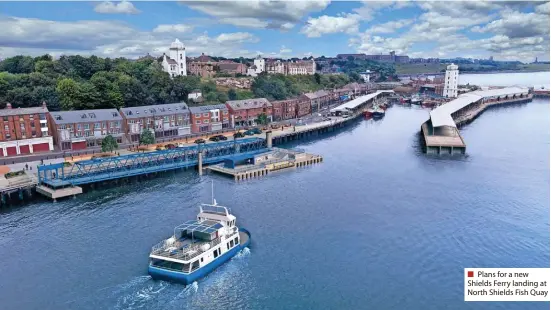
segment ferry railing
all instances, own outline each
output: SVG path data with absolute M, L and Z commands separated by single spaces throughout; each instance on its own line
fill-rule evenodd
M 164 251 L 170 247 L 164 241 L 154 246 L 152 250 L 152 254 L 170 258 L 185 260 L 190 260 L 206 251 L 201 250 L 201 246 L 208 244 L 210 245 L 209 249 L 221 243 L 221 238 L 217 238 L 208 243 L 203 243 L 192 246 L 183 250 L 179 250 L 174 253 L 170 251 Z M 189 253 L 193 251 L 193 253 Z

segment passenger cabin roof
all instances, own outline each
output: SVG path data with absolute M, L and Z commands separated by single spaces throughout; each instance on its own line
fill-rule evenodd
M 182 224 L 175 228 L 182 231 L 185 230 L 189 232 L 200 232 L 209 234 L 213 233 L 217 231 L 221 228 L 223 227 L 222 224 L 216 221 L 207 220 L 205 221 L 191 220 Z

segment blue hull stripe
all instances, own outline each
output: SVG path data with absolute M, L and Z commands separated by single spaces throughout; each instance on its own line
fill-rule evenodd
M 165 269 L 159 268 L 149 265 L 148 272 L 151 277 L 155 279 L 159 279 L 178 282 L 185 284 L 190 284 L 206 276 L 215 269 L 231 259 L 233 257 L 240 251 L 246 247 L 250 244 L 250 234 L 248 231 L 239 229 L 249 235 L 249 239 L 246 244 L 237 246 L 225 253 L 220 256 L 208 264 L 189 274 L 179 272 Z

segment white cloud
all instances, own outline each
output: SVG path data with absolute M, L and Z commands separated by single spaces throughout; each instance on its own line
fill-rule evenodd
M 330 1 L 326 0 L 294 1 L 278 1 L 251 0 L 247 1 L 181 1 L 181 3 L 188 6 L 193 9 L 217 18 L 220 23 L 229 24 L 244 27 L 289 30 L 305 16 L 310 13 L 320 11 L 326 8 Z
M 85 21 L 65 22 L 13 17 L 0 17 L 0 28 L 5 30 L 0 33 L 0 45 L 2 57 L 7 57 L 22 54 L 37 56 L 48 53 L 57 56 L 64 54 L 95 55 L 105 57 L 124 57 L 135 58 L 149 53 L 155 55 L 162 55 L 163 52 L 167 52 L 171 42 L 175 39 L 174 32 L 164 32 L 140 31 L 124 23 L 109 21 Z M 250 42 L 257 42 L 258 38 L 249 33 L 241 32 L 234 33 L 223 33 L 211 38 L 207 33 L 200 35 L 189 33 L 179 33 L 178 38 L 185 44 L 188 55 L 198 55 L 202 52 L 225 57 L 248 56 L 242 53 L 242 44 Z
M 217 42 L 222 43 L 232 44 L 250 42 L 257 42 L 259 41 L 257 37 L 256 37 L 250 33 L 244 32 L 238 32 L 234 33 L 224 33 L 219 35 L 216 39 Z
M 160 33 L 185 33 L 192 32 L 194 28 L 194 27 L 190 25 L 180 24 L 162 24 L 157 26 L 157 27 L 153 29 L 153 32 Z
M 319 37 L 325 34 L 343 33 L 352 34 L 357 33 L 359 28 L 360 16 L 357 14 L 348 14 L 340 16 L 329 16 L 325 15 L 314 18 L 309 18 L 306 25 L 302 28 L 301 33 L 305 34 L 308 37 Z
M 122 1 L 117 3 L 109 1 L 105 1 L 100 3 L 95 6 L 94 11 L 98 13 L 107 14 L 137 14 L 141 12 L 136 9 L 132 3 L 128 1 Z
M 547 13 L 542 14 L 532 13 L 523 13 L 509 10 L 504 12 L 501 19 L 495 20 L 482 27 L 476 27 L 472 28 L 472 31 L 477 32 L 487 32 L 505 35 L 511 38 L 520 38 L 543 35 L 549 36 L 549 14 Z
M 280 54 L 287 54 L 292 52 L 292 50 L 288 48 L 285 47 L 285 45 L 283 45 L 280 50 Z
M 546 3 L 536 6 L 535 10 L 536 12 L 541 14 L 545 14 L 549 15 L 550 13 L 550 2 L 546 2 Z
M 392 33 L 397 30 L 405 27 L 410 25 L 415 21 L 412 19 L 403 19 L 399 20 L 391 21 L 385 23 L 373 26 L 369 29 L 368 28 L 367 32 L 372 33 Z

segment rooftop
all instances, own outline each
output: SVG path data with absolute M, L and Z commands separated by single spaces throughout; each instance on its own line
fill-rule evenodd
M 215 221 L 208 220 L 202 221 L 194 220 L 190 220 L 176 227 L 177 230 L 181 230 L 181 231 L 185 230 L 189 233 L 196 232 L 201 232 L 209 234 L 216 232 L 219 229 L 223 227 L 219 222 Z
M 132 107 L 122 108 L 121 111 L 126 118 L 129 119 L 145 117 L 150 116 L 159 116 L 170 115 L 180 113 L 189 113 L 189 108 L 185 102 L 181 102 L 179 103 L 168 104 L 152 105 L 146 106 Z
M 494 89 L 470 92 L 461 95 L 455 99 L 430 111 L 430 116 L 433 126 L 436 127 L 445 126 L 456 127 L 455 123 L 451 116 L 451 114 L 483 98 L 500 97 L 517 94 L 528 94 L 528 88 L 516 87 L 507 87 L 509 88 Z
M 213 105 L 195 106 L 189 107 L 190 112 L 193 113 L 200 113 L 218 109 L 219 110 L 227 110 L 227 108 L 225 104 L 217 104 Z
M 39 107 L 25 108 L 9 108 L 1 109 L 0 112 L 0 116 L 21 115 L 34 114 L 45 113 L 49 112 L 47 108 L 43 106 Z
M 96 109 L 94 110 L 80 110 L 70 111 L 50 112 L 50 113 L 55 124 L 66 124 L 86 122 L 108 121 L 112 121 L 123 120 L 117 109 Z
M 233 110 L 239 110 L 253 108 L 260 108 L 266 106 L 266 107 L 270 107 L 273 105 L 265 98 L 253 98 L 255 99 L 235 100 L 231 101 L 227 101 L 226 104 L 230 106 Z
M 305 93 L 304 95 L 310 99 L 314 99 L 326 96 L 330 94 L 326 91 L 324 90 L 319 90 L 315 92 Z
M 344 104 L 332 109 L 331 108 L 331 112 L 337 111 L 341 111 L 345 110 L 354 109 L 372 99 L 377 97 L 379 94 L 384 93 L 394 93 L 394 91 L 390 90 L 379 90 L 377 92 L 361 96 Z

